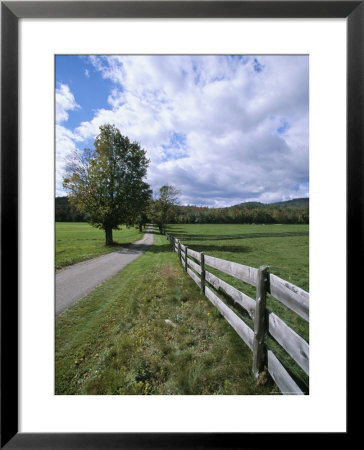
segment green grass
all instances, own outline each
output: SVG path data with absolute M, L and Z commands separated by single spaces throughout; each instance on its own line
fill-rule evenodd
M 263 375 L 257 383 L 251 375 L 252 353 L 249 349 L 208 300 L 200 292 L 198 287 L 184 271 L 165 237 L 155 234 L 155 243 L 145 254 L 127 266 L 118 274 L 95 289 L 56 319 L 56 394 L 120 395 L 125 394 L 148 395 L 152 394 L 163 395 L 278 394 L 279 390 L 269 378 Z M 167 325 L 166 319 L 172 321 L 176 326 Z
M 125 246 L 143 237 L 143 233 L 133 227 L 131 228 L 122 227 L 121 231 L 113 231 L 113 238 L 115 242 L 116 246 L 105 246 L 105 235 L 104 231 L 93 227 L 87 223 L 61 222 L 57 222 L 55 227 L 56 253 L 55 265 L 57 270 L 69 265 L 114 251 L 117 247 Z
M 270 272 L 298 286 L 307 291 L 309 290 L 309 225 L 195 225 L 170 225 L 166 231 L 180 239 L 182 243 L 194 250 L 213 256 L 257 268 L 262 265 L 270 266 Z M 268 294 L 267 301 L 267 307 L 274 312 L 309 343 L 309 326 L 307 322 Z M 308 377 L 304 372 L 272 338 L 268 338 L 267 344 L 288 368 L 299 385 L 306 391 L 308 390 Z M 240 290 L 255 299 L 255 288 L 212 268 L 206 267 L 209 271 Z M 225 300 L 234 311 L 253 329 L 253 323 L 247 313 L 220 293 L 218 295 Z
M 169 225 L 166 231 L 180 239 L 182 243 L 197 251 L 225 259 L 254 267 L 258 267 L 265 264 L 270 266 L 270 271 L 279 276 L 308 291 L 309 286 L 308 271 L 308 247 L 309 225 L 212 225 L 178 225 Z

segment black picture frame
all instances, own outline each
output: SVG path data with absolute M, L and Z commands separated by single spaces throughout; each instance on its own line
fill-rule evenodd
M 1 448 L 12 449 L 138 449 L 229 448 L 256 448 L 262 445 L 263 440 L 270 440 L 272 435 L 265 433 L 61 433 L 18 433 L 18 427 L 18 304 L 18 121 L 18 21 L 22 18 L 238 18 L 347 18 L 347 232 L 347 302 L 358 300 L 355 296 L 363 268 L 363 199 L 364 89 L 364 1 L 238 1 L 95 1 L 89 2 L 75 1 L 1 2 L 1 444 Z M 279 435 L 280 446 L 286 446 L 291 434 Z M 335 438 L 347 438 L 350 430 L 348 422 L 347 432 Z M 300 438 L 300 444 L 310 438 L 308 433 Z

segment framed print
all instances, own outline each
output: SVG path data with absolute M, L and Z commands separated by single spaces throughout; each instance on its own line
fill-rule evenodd
M 340 433 L 340 437 L 347 437 L 347 361 L 346 316 L 349 299 L 355 300 L 361 268 L 363 202 L 362 163 L 363 133 L 363 29 L 364 7 L 361 1 L 248 1 L 221 1 L 1 2 L 1 217 L 1 446 L 7 448 L 235 448 L 260 446 L 265 438 L 289 439 L 281 433 L 303 433 L 302 440 L 311 433 Z M 122 108 L 127 94 L 145 125 L 159 127 L 140 105 L 153 102 L 155 112 L 172 101 L 166 97 L 156 105 L 158 83 L 150 84 L 142 96 L 140 92 L 158 68 L 158 80 L 168 92 L 170 80 L 162 76 L 173 67 L 183 67 L 181 56 L 195 55 L 188 63 L 195 78 L 209 77 L 216 82 L 226 81 L 214 68 L 219 64 L 241 65 L 241 78 L 229 77 L 230 86 L 243 90 L 249 115 L 243 125 L 251 128 L 263 99 L 253 95 L 254 86 L 248 82 L 247 60 L 254 76 L 268 68 L 280 67 L 279 77 L 266 83 L 265 97 L 274 96 L 274 89 L 281 89 L 280 101 L 305 113 L 294 115 L 299 126 L 273 108 L 264 111 L 268 121 L 265 141 L 257 133 L 243 142 L 251 158 L 259 159 L 258 145 L 269 147 L 270 170 L 264 171 L 264 178 L 275 170 L 284 151 L 276 152 L 272 145 L 292 127 L 296 132 L 289 141 L 297 148 L 310 137 L 310 185 L 308 189 L 308 143 L 304 157 L 289 161 L 302 178 L 296 197 L 310 197 L 310 294 L 312 298 L 310 317 L 310 385 L 303 396 L 270 395 L 262 388 L 243 396 L 229 388 L 229 370 L 224 373 L 226 390 L 184 390 L 180 396 L 172 389 L 154 393 L 145 377 L 150 367 L 134 369 L 132 382 L 114 382 L 112 390 L 105 389 L 96 372 L 84 376 L 85 383 L 80 390 L 70 374 L 59 383 L 54 362 L 54 305 L 50 300 L 54 292 L 54 186 L 64 195 L 53 166 L 58 164 L 50 148 L 56 146 L 55 116 L 68 146 L 94 137 L 95 113 L 113 122 L 108 106 Z M 235 117 L 227 105 L 232 105 L 237 91 L 221 99 L 214 125 L 223 135 L 213 137 L 211 129 L 203 132 L 209 110 L 195 107 L 221 95 L 218 91 L 195 92 L 178 100 L 182 109 L 190 112 L 189 123 L 195 122 L 190 134 L 183 132 L 187 119 L 181 112 L 175 123 L 183 123 L 153 153 L 168 167 L 172 147 L 179 162 L 185 158 L 187 140 L 196 152 L 211 144 L 235 147 L 224 133 L 223 120 L 233 128 Z M 201 168 L 217 193 L 219 184 L 232 184 L 231 192 L 237 192 L 242 168 L 236 165 L 224 176 L 227 165 L 217 161 L 216 152 L 200 152 Z M 82 91 L 93 69 L 105 87 L 103 103 L 92 103 L 89 92 Z M 245 197 L 273 203 L 276 198 L 259 196 L 262 188 L 252 174 L 243 174 L 256 197 Z M 64 126 L 73 110 L 79 113 L 77 136 Z M 71 355 L 73 366 L 83 368 L 83 354 L 65 347 L 62 351 Z M 158 319 L 173 331 L 182 320 L 180 314 Z M 187 248 L 171 238 L 187 272 Z M 307 372 L 304 343 L 294 335 L 302 350 L 296 357 Z M 117 85 L 117 77 L 128 69 L 130 84 Z M 173 172 L 174 180 L 190 179 L 183 164 L 184 174 Z M 99 327 L 105 333 L 113 327 L 113 317 Z M 198 217 L 207 214 L 202 196 L 195 204 L 201 205 Z M 193 203 L 193 195 L 185 189 L 184 206 Z M 295 73 L 299 81 L 291 88 L 287 73 Z M 160 185 L 167 172 L 153 172 Z M 295 220 L 302 224 L 305 219 L 302 207 Z M 288 175 L 278 169 L 280 187 Z M 263 367 L 254 349 L 254 367 Z M 275 278 L 270 277 L 268 292 L 273 294 Z M 233 132 L 242 140 L 240 121 Z M 208 159 L 215 161 L 214 171 L 208 171 Z M 206 238 L 199 248 L 207 256 Z M 150 57 L 139 70 L 142 55 Z M 260 221 L 256 216 L 248 220 L 254 225 Z M 218 63 L 212 61 L 214 55 L 222 55 Z M 110 370 L 102 376 L 118 377 Z M 202 265 L 206 258 L 195 252 Z M 210 290 L 212 304 L 219 303 Z M 106 231 L 106 245 L 113 242 Z M 163 112 L 159 120 L 170 121 Z M 125 340 L 122 351 L 130 351 Z M 78 80 L 75 67 L 83 74 Z M 103 361 L 96 349 L 92 354 Z M 217 264 L 210 256 L 206 263 Z M 204 139 L 199 141 L 198 126 Z M 231 249 L 235 242 L 228 236 Z M 113 356 L 123 359 L 120 351 Z M 207 272 L 210 281 L 216 276 Z M 83 94 L 84 102 L 76 102 Z

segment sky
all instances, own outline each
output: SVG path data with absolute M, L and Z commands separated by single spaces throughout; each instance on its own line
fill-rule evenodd
M 168 184 L 176 186 L 181 192 L 179 204 L 215 207 L 223 207 L 250 201 L 269 203 L 309 196 L 309 61 L 307 55 L 75 55 L 57 55 L 55 68 L 56 136 L 56 196 L 67 195 L 62 186 L 66 157 L 76 149 L 92 148 L 100 126 L 106 123 L 114 124 L 124 136 L 139 143 L 145 150 L 150 163 L 146 180 L 156 196 L 161 186 Z

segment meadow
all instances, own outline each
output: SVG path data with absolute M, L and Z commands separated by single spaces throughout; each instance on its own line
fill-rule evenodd
M 277 387 L 264 372 L 257 382 L 252 375 L 252 353 L 235 332 L 184 271 L 166 238 L 155 231 L 155 243 L 145 254 L 127 266 L 121 272 L 105 282 L 62 314 L 56 318 L 56 394 L 116 394 L 207 395 L 238 394 L 267 395 L 280 393 Z M 308 291 L 308 225 L 191 225 L 169 225 L 167 232 L 174 235 L 191 248 L 213 256 L 255 267 L 267 264 L 272 272 Z M 308 341 L 309 332 L 307 323 L 269 296 L 267 306 L 272 310 Z M 276 343 L 268 341 L 267 345 L 286 363 L 301 386 L 309 383 L 307 377 L 287 355 L 279 349 Z M 254 298 L 256 290 L 219 271 L 218 276 Z M 226 302 L 251 326 L 250 318 L 224 298 Z
M 113 237 L 115 242 L 115 246 L 105 246 L 105 235 L 104 231 L 91 226 L 87 223 L 79 222 L 56 222 L 55 227 L 55 261 L 56 271 L 66 266 L 108 253 L 142 238 L 143 234 L 137 229 L 133 227 L 129 228 L 122 226 L 122 229 L 113 232 Z
M 270 272 L 309 292 L 309 225 L 207 225 L 195 224 L 191 225 L 169 225 L 167 233 L 174 235 L 185 245 L 192 249 L 212 256 L 257 268 L 263 265 L 268 265 Z M 268 294 L 267 299 L 267 307 L 272 311 L 309 343 L 309 324 L 303 319 Z M 306 393 L 308 390 L 308 377 L 304 372 L 284 350 L 269 337 L 266 343 L 290 370 L 292 376 Z M 213 268 L 207 267 L 209 271 L 251 297 L 255 299 L 255 288 L 249 285 Z M 245 311 L 225 296 L 224 299 L 235 312 L 253 329 L 253 322 Z M 221 297 L 221 293 L 217 294 Z
M 308 271 L 309 231 L 309 225 L 273 225 L 215 224 L 177 224 L 167 226 L 166 232 L 175 236 L 192 249 L 210 255 L 254 267 L 258 267 L 265 264 L 270 266 L 271 272 L 308 291 L 309 287 Z

